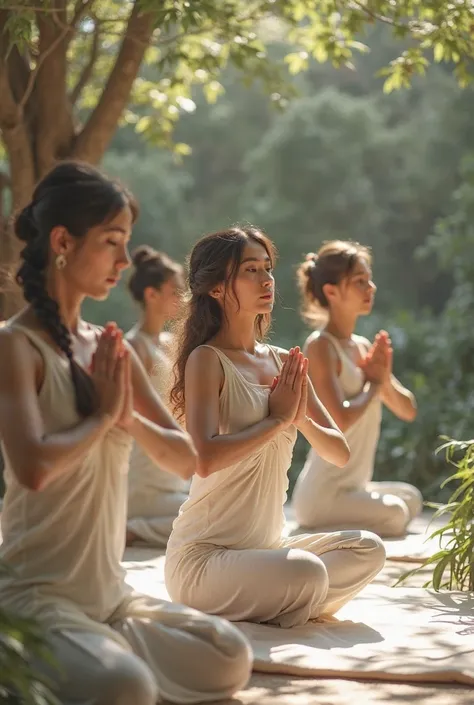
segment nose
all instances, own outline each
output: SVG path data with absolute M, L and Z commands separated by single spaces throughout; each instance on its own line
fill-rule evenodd
M 262 284 L 267 288 L 271 288 L 273 285 L 274 280 L 273 275 L 269 272 L 266 271 L 264 277 Z
M 371 281 L 373 280 L 369 281 L 369 287 L 372 292 L 373 293 L 375 294 L 377 290 L 377 287 L 373 281 Z
M 118 262 L 117 261 L 117 266 L 120 271 L 121 271 L 129 267 L 131 263 L 131 259 L 127 248 L 124 248 L 123 252 L 122 252 Z

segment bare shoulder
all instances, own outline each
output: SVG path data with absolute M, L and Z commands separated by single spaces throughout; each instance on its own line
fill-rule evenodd
M 186 369 L 195 370 L 201 373 L 216 370 L 220 370 L 221 368 L 220 360 L 217 352 L 212 347 L 205 345 L 201 345 L 194 349 L 190 354 L 186 363 Z
M 3 384 L 17 378 L 17 374 L 24 375 L 29 369 L 33 374 L 37 370 L 42 361 L 41 355 L 37 350 L 30 342 L 26 334 L 22 331 L 6 324 L 0 328 L 0 378 Z
M 216 389 L 221 390 L 224 383 L 224 371 L 218 353 L 210 347 L 202 345 L 194 349 L 190 354 L 186 363 L 185 370 L 185 376 L 186 384 L 195 389 L 200 388 L 208 393 L 210 389 Z
M 33 349 L 26 334 L 21 330 L 9 325 L 5 322 L 3 326 L 0 327 L 0 357 L 3 361 L 10 357 L 14 362 L 17 354 L 25 355 L 29 351 L 32 355 Z
M 328 337 L 327 337 L 319 331 L 312 332 L 305 342 L 303 349 L 306 355 L 314 359 L 326 361 L 334 357 L 334 347 Z

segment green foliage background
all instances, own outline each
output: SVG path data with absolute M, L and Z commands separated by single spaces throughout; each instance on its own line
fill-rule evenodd
M 190 156 L 180 157 L 143 143 L 129 127 L 119 131 L 103 165 L 137 192 L 143 212 L 134 234 L 133 244 L 148 242 L 182 260 L 200 234 L 246 220 L 266 229 L 277 245 L 281 256 L 276 272 L 280 300 L 274 315 L 273 340 L 284 346 L 302 343 L 308 332 L 299 318 L 294 268 L 308 250 L 316 250 L 324 239 L 340 237 L 358 240 L 373 247 L 378 290 L 374 314 L 361 323 L 361 331 L 369 336 L 382 327 L 390 331 L 396 348 L 395 372 L 417 394 L 420 411 L 414 425 L 402 424 L 386 412 L 377 460 L 377 476 L 414 482 L 432 499 L 440 497 L 439 485 L 446 470 L 434 452 L 440 434 L 458 438 L 469 436 L 474 387 L 471 383 L 474 337 L 467 322 L 474 297 L 470 265 L 474 231 L 472 224 L 474 167 L 473 90 L 459 88 L 446 66 L 432 66 L 424 79 L 415 80 L 411 89 L 386 95 L 381 90 L 382 80 L 375 75 L 376 68 L 387 63 L 399 47 L 384 28 L 375 28 L 366 39 L 372 52 L 359 58 L 355 71 L 316 64 L 292 79 L 297 96 L 284 110 L 275 108 L 257 86 L 245 87 L 232 68 L 221 77 L 226 92 L 210 105 L 196 90 L 192 111 L 181 116 L 175 138 L 190 147 Z M 114 318 L 127 329 L 138 315 L 121 285 L 104 305 L 89 304 L 88 313 L 96 322 Z M 292 470 L 292 483 L 303 465 L 306 448 L 304 442 L 297 443 Z M 279 40 L 269 47 L 275 63 L 289 51 Z

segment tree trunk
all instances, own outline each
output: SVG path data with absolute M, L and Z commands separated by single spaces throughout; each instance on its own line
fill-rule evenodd
M 67 49 L 81 14 L 87 8 L 87 3 L 80 4 L 72 23 L 67 24 L 67 0 L 52 0 L 60 22 L 51 21 L 51 16 L 38 14 L 39 48 L 36 69 L 30 70 L 28 58 L 20 55 L 16 48 L 10 50 L 7 36 L 3 31 L 10 12 L 0 9 L 0 125 L 1 137 L 7 152 L 10 171 L 12 213 L 21 208 L 31 199 L 35 183 L 47 173 L 58 160 L 70 158 L 99 163 L 110 143 L 129 98 L 131 90 L 153 33 L 153 14 L 140 11 L 138 3 L 134 4 L 118 55 L 96 107 L 81 130 L 75 130 L 72 101 L 67 87 Z M 21 307 L 23 299 L 13 280 L 21 245 L 14 236 L 7 218 L 3 216 L 0 221 L 0 319 L 9 317 Z

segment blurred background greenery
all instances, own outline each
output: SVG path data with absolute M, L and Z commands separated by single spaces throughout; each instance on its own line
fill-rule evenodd
M 377 461 L 377 478 L 406 480 L 419 486 L 428 498 L 439 498 L 439 484 L 445 473 L 445 462 L 434 455 L 440 434 L 469 439 L 474 400 L 473 367 L 474 336 L 469 323 L 474 295 L 472 246 L 474 242 L 474 89 L 460 89 L 446 65 L 431 66 L 425 78 L 415 79 L 411 89 L 385 95 L 381 89 L 382 79 L 375 77 L 376 68 L 389 62 L 399 47 L 383 26 L 376 26 L 366 40 L 372 52 L 358 58 L 355 71 L 316 64 L 292 79 L 297 95 L 284 110 L 276 109 L 257 87 L 245 87 L 232 67 L 221 78 L 226 92 L 210 105 L 197 91 L 191 111 L 179 120 L 175 139 L 190 146 L 190 154 L 181 158 L 142 142 L 130 126 L 118 131 L 103 166 L 132 188 L 141 202 L 141 217 L 135 229 L 132 246 L 147 242 L 182 260 L 200 234 L 247 220 L 266 230 L 278 246 L 280 257 L 276 272 L 280 303 L 275 307 L 272 340 L 283 346 L 303 343 L 308 331 L 299 317 L 294 268 L 308 250 L 316 250 L 325 238 L 355 239 L 373 248 L 377 296 L 373 316 L 361 322 L 360 332 L 369 336 L 382 327 L 390 331 L 395 345 L 395 373 L 416 393 L 420 410 L 416 422 L 407 426 L 385 413 Z M 113 318 L 126 329 L 135 321 L 137 313 L 122 284 L 105 303 L 87 305 L 87 316 L 99 323 Z M 307 449 L 304 441 L 297 442 L 291 474 L 292 485 L 302 466 Z M 269 46 L 275 61 L 280 61 L 289 48 L 277 41 Z

